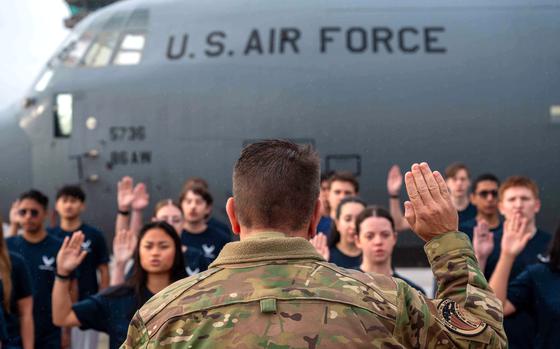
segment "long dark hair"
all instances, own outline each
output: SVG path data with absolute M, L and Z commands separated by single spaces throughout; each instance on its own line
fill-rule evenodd
M 107 296 L 120 296 L 132 290 L 137 300 L 138 308 L 142 306 L 148 299 L 146 290 L 147 286 L 148 274 L 141 266 L 140 255 L 139 251 L 141 242 L 146 233 L 153 229 L 160 229 L 166 233 L 173 240 L 175 252 L 174 260 L 170 272 L 170 284 L 187 276 L 184 264 L 181 241 L 175 229 L 169 224 L 163 221 L 149 223 L 143 226 L 139 233 L 137 245 L 134 252 L 134 265 L 132 274 L 130 278 L 126 280 L 124 284 L 107 290 L 104 294 Z
M 0 216 L 0 280 L 3 284 L 3 304 L 0 304 L 0 308 L 4 308 L 5 312 L 10 313 L 10 302 L 12 290 L 11 274 L 12 270 L 11 260 L 10 257 L 6 242 L 4 239 L 3 230 L 2 224 L 3 224 L 2 218 Z
M 363 200 L 358 197 L 354 196 L 350 196 L 342 199 L 339 204 L 336 211 L 336 219 L 339 220 L 341 215 L 342 207 L 349 203 L 357 203 L 363 205 L 364 209 L 368 205 Z M 340 240 L 340 234 L 336 227 L 335 221 L 331 227 L 331 231 L 329 236 L 328 245 L 331 248 L 335 247 Z
M 560 223 L 559 223 L 554 236 L 551 242 L 549 252 L 550 259 L 549 264 L 550 268 L 554 271 L 560 272 Z

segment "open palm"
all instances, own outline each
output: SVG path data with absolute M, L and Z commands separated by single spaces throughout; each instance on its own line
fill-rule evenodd
M 84 235 L 79 231 L 73 234 L 71 238 L 67 237 L 65 238 L 61 247 L 57 255 L 56 261 L 57 265 L 57 272 L 62 275 L 68 275 L 78 267 L 87 255 L 87 251 L 82 250 L 82 244 L 84 241 Z

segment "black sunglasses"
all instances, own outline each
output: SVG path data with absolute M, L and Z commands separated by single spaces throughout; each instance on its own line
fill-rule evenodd
M 476 194 L 485 199 L 490 195 L 492 195 L 492 197 L 497 198 L 498 194 L 498 191 L 496 190 L 483 190 L 479 192 Z
M 18 212 L 19 215 L 23 217 L 29 212 L 31 216 L 32 217 L 34 218 L 38 217 L 39 213 L 40 212 L 36 209 L 19 209 Z

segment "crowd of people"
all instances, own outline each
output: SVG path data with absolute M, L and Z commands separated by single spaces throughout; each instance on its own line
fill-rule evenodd
M 86 195 L 79 186 L 66 185 L 57 192 L 54 205 L 58 221 L 49 227 L 49 198 L 39 191 L 31 190 L 21 194 L 10 210 L 9 220 L 0 231 L 0 348 L 98 348 L 98 331 L 109 334 L 110 348 L 118 348 L 126 338 L 128 325 L 136 311 L 154 295 L 177 280 L 203 272 L 209 268 L 225 246 L 235 238 L 230 227 L 212 216 L 213 199 L 206 181 L 200 177 L 186 180 L 177 201 L 167 197 L 156 203 L 149 219 L 144 212 L 151 202 L 148 189 L 144 183 L 135 183 L 131 177 L 124 177 L 117 185 L 117 211 L 111 259 L 105 234 L 82 220 L 86 207 Z M 513 176 L 501 181 L 491 173 L 481 174 L 471 182 L 471 173 L 465 164 L 456 163 L 446 167 L 445 181 L 459 218 L 459 231 L 464 232 L 472 242 L 476 258 L 492 288 L 503 303 L 505 328 L 511 348 L 560 348 L 558 326 L 560 315 L 560 297 L 556 287 L 560 285 L 560 230 L 552 235 L 539 228 L 536 219 L 540 206 L 538 185 L 528 177 Z M 403 176 L 396 164 L 387 175 L 388 210 L 379 201 L 372 205 L 359 197 L 360 183 L 353 174 L 344 172 L 323 174 L 320 185 L 321 218 L 311 244 L 325 260 L 341 267 L 401 279 L 427 298 L 436 297 L 441 290 L 435 284 L 435 295 L 429 295 L 420 287 L 397 273 L 392 262 L 392 253 L 397 244 L 399 234 L 411 228 L 401 201 Z

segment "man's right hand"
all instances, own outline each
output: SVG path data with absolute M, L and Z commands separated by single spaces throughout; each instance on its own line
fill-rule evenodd
M 474 228 L 473 233 L 473 237 L 472 242 L 474 251 L 477 258 L 479 262 L 485 262 L 494 249 L 494 243 L 493 234 L 490 230 L 487 222 L 481 219 Z
M 113 250 L 115 263 L 124 265 L 132 258 L 137 242 L 137 236 L 130 230 L 124 229 L 116 232 L 113 242 Z
M 133 179 L 128 176 L 124 176 L 118 183 L 117 193 L 118 209 L 122 211 L 129 211 L 132 203 L 134 199 L 133 188 Z
M 507 219 L 504 223 L 502 240 L 501 241 L 501 253 L 510 257 L 517 257 L 525 247 L 532 236 L 532 233 L 526 229 L 528 223 L 526 218 L 521 216 L 521 214 L 516 214 L 512 219 Z
M 458 215 L 456 210 L 452 203 L 447 186 L 441 174 L 436 171 L 432 173 L 430 168 L 426 162 L 419 165 L 414 163 L 410 171 L 405 174 L 405 182 L 407 191 L 410 201 L 405 201 L 405 216 L 412 230 L 421 238 L 425 241 L 429 241 L 433 238 L 449 232 L 458 231 Z
M 400 193 L 402 187 L 402 183 L 403 179 L 401 171 L 398 165 L 393 165 L 390 169 L 388 173 L 387 180 L 387 190 L 389 195 L 392 196 L 398 196 Z

